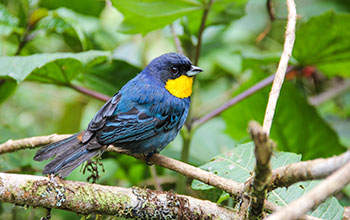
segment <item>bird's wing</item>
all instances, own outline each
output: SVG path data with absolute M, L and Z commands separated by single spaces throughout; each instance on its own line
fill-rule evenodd
M 107 119 L 113 115 L 117 107 L 117 106 L 121 99 L 121 94 L 117 92 L 112 98 L 105 103 L 90 122 L 87 129 L 85 130 L 83 134 L 82 141 L 83 143 L 87 143 L 91 138 L 97 130 L 101 129 L 104 125 Z
M 116 114 L 106 120 L 104 125 L 96 134 L 97 137 L 100 143 L 105 145 L 115 143 L 120 143 L 143 140 L 151 137 L 161 132 L 165 132 L 170 130 L 177 126 L 182 117 L 184 113 L 184 109 L 175 108 L 168 105 L 164 107 L 162 113 L 153 113 L 149 109 L 154 109 L 157 104 L 157 108 L 162 103 L 159 103 L 151 105 L 148 103 L 141 104 L 135 105 L 132 109 L 127 112 L 121 113 Z

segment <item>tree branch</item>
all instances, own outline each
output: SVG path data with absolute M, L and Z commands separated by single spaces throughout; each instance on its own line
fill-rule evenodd
M 269 135 L 274 115 L 275 109 L 280 92 L 285 76 L 286 71 L 288 66 L 288 62 L 290 57 L 292 53 L 295 37 L 295 31 L 296 19 L 297 17 L 295 4 L 294 0 L 287 0 L 288 15 L 288 19 L 287 26 L 285 34 L 285 41 L 283 50 L 279 64 L 277 69 L 276 74 L 271 90 L 265 114 L 263 126 L 263 130 Z
M 318 159 L 290 164 L 290 165 L 278 168 L 272 171 L 271 183 L 269 187 L 269 192 L 280 187 L 287 187 L 295 183 L 302 181 L 320 179 L 329 175 L 343 166 L 348 162 L 350 162 L 350 152 L 348 151 L 340 155 L 325 159 Z M 217 181 L 225 181 L 221 183 L 210 182 L 208 179 L 213 178 L 217 178 L 218 176 L 192 166 L 159 154 L 155 154 L 151 159 L 151 162 L 158 165 L 175 171 L 192 178 L 197 179 L 210 185 L 212 185 L 221 189 L 222 188 L 221 184 L 226 184 L 227 179 L 223 178 Z M 40 136 L 16 140 L 9 140 L 2 144 L 0 144 L 0 154 L 12 152 L 23 149 L 34 148 L 61 140 L 70 136 L 71 135 L 61 135 L 54 134 L 47 136 Z M 232 186 L 222 190 L 238 196 L 243 190 L 242 185 L 233 181 L 229 182 Z M 107 150 L 122 153 L 121 151 L 111 145 Z
M 146 219 L 152 218 L 163 219 L 205 219 L 209 218 L 232 219 L 237 219 L 238 215 L 234 211 L 223 208 L 214 203 L 187 196 L 178 195 L 172 192 L 164 192 L 135 187 L 131 188 L 127 188 L 106 186 L 81 182 L 61 180 L 54 179 L 54 182 L 45 177 L 26 175 L 0 173 L 0 201 L 20 205 L 68 210 L 80 214 L 88 214 L 95 213 L 107 215 L 112 215 L 116 217 Z
M 255 153 L 256 163 L 252 182 L 250 182 L 248 192 L 249 190 L 249 196 L 248 219 L 260 220 L 263 217 L 264 203 L 267 193 L 267 188 L 270 182 L 271 174 L 271 166 L 270 161 L 273 150 L 274 143 L 268 138 L 267 134 L 263 131 L 261 126 L 257 122 L 253 121 L 249 123 L 249 128 L 251 136 L 255 144 Z
M 265 203 L 265 207 L 268 211 L 272 212 L 276 212 L 284 208 L 281 206 L 275 205 L 275 204 L 271 202 L 266 200 Z M 302 216 L 297 219 L 300 220 L 323 220 L 323 219 L 311 216 L 305 215 Z
M 269 187 L 269 191 L 273 190 L 280 187 L 287 187 L 295 183 L 302 181 L 321 179 L 331 174 L 342 167 L 347 163 L 350 162 L 350 150 L 340 155 L 325 159 L 322 158 L 313 160 L 295 163 L 282 167 L 280 167 L 274 170 L 271 179 L 271 183 Z
M 243 190 L 243 184 L 216 175 L 211 173 L 176 160 L 159 154 L 155 154 L 149 159 L 152 163 L 177 172 L 185 176 L 193 178 L 223 190 L 233 195 L 240 195 Z M 0 154 L 8 152 L 12 152 L 21 149 L 38 147 L 47 144 L 61 140 L 67 137 L 67 135 L 51 135 L 49 136 L 42 136 L 23 139 L 14 141 L 10 140 L 0 145 Z M 119 148 L 113 146 L 109 146 L 107 151 L 122 153 L 127 154 L 123 150 L 117 149 Z M 138 155 L 131 155 L 138 159 L 144 160 L 145 159 L 143 155 Z M 35 142 L 39 145 L 34 146 Z
M 52 135 L 45 136 L 41 136 L 26 138 L 18 140 L 9 140 L 4 143 L 0 144 L 0 154 L 2 154 L 17 151 L 23 149 L 31 148 L 35 148 L 51 143 L 59 141 L 68 137 L 72 135 L 66 135 L 50 134 Z
M 234 196 L 241 196 L 244 191 L 243 184 L 217 176 L 213 174 L 192 166 L 159 154 L 154 154 L 150 160 L 154 164 L 167 168 L 182 174 L 183 175 L 196 179 L 210 185 L 214 186 L 227 192 Z M 61 140 L 68 137 L 70 135 L 61 135 L 53 134 L 53 135 L 28 138 L 17 140 L 10 140 L 0 145 L 0 154 L 8 153 L 27 148 L 33 148 Z M 333 166 L 331 160 L 338 161 L 333 163 L 338 166 L 346 160 L 349 160 L 350 156 L 350 152 L 348 152 L 337 157 L 326 159 L 319 159 L 317 160 L 319 164 L 316 164 L 312 170 L 320 175 L 326 175 L 322 171 L 325 167 L 329 167 Z M 287 175 L 284 170 L 294 169 L 286 167 L 274 170 L 272 178 L 281 178 L 282 175 Z M 280 207 L 265 201 L 266 209 L 271 211 L 280 209 Z M 106 150 L 121 153 L 121 151 L 113 146 L 109 146 Z M 305 169 L 310 165 L 305 162 L 300 162 L 306 165 L 299 165 Z M 137 155 L 132 155 L 139 159 L 144 159 L 144 157 Z M 316 218 L 308 217 L 303 218 L 304 219 L 311 220 Z M 322 160 L 326 160 L 324 165 L 322 165 Z M 330 168 L 327 172 L 333 172 Z M 281 183 L 281 187 L 286 184 Z M 299 181 L 305 180 L 304 178 Z M 1 187 L 1 180 L 0 185 Z
M 325 200 L 330 196 L 342 189 L 346 184 L 350 183 L 350 162 L 344 166 L 323 181 L 306 194 L 290 203 L 288 206 L 273 214 L 268 217 L 267 220 L 279 220 L 281 219 L 286 220 L 290 220 L 297 219 L 304 214 Z

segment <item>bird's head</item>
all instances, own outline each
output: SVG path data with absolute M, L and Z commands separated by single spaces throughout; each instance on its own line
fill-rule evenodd
M 148 65 L 143 72 L 152 76 L 161 81 L 164 86 L 168 91 L 170 93 L 176 97 L 181 98 L 186 98 L 190 96 L 192 92 L 193 76 L 197 74 L 202 71 L 202 69 L 193 65 L 189 59 L 185 56 L 181 54 L 177 53 L 166 53 L 152 60 Z

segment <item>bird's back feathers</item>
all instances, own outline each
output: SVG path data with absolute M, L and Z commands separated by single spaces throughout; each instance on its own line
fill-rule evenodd
M 44 146 L 35 155 L 34 160 L 40 161 L 55 157 L 52 161 L 45 166 L 43 174 L 59 174 L 60 177 L 65 177 L 74 169 L 85 161 L 103 152 L 106 145 L 113 144 L 123 149 L 132 153 L 150 153 L 159 152 L 175 138 L 184 123 L 188 113 L 190 102 L 190 98 L 179 98 L 173 95 L 165 88 L 166 78 L 173 77 L 168 74 L 171 62 L 176 62 L 176 65 L 186 65 L 185 69 L 189 69 L 191 65 L 190 61 L 182 55 L 171 53 L 159 57 L 150 63 L 141 73 L 124 85 L 122 89 L 111 98 L 96 114 L 89 124 L 87 129 L 68 138 L 58 142 Z

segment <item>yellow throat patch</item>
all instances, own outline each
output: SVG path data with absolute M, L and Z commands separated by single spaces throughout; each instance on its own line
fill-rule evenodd
M 165 88 L 173 95 L 178 98 L 185 98 L 189 97 L 192 93 L 192 89 L 193 79 L 192 77 L 184 76 L 186 75 L 181 75 L 181 76 L 175 79 L 169 79 L 166 83 Z

